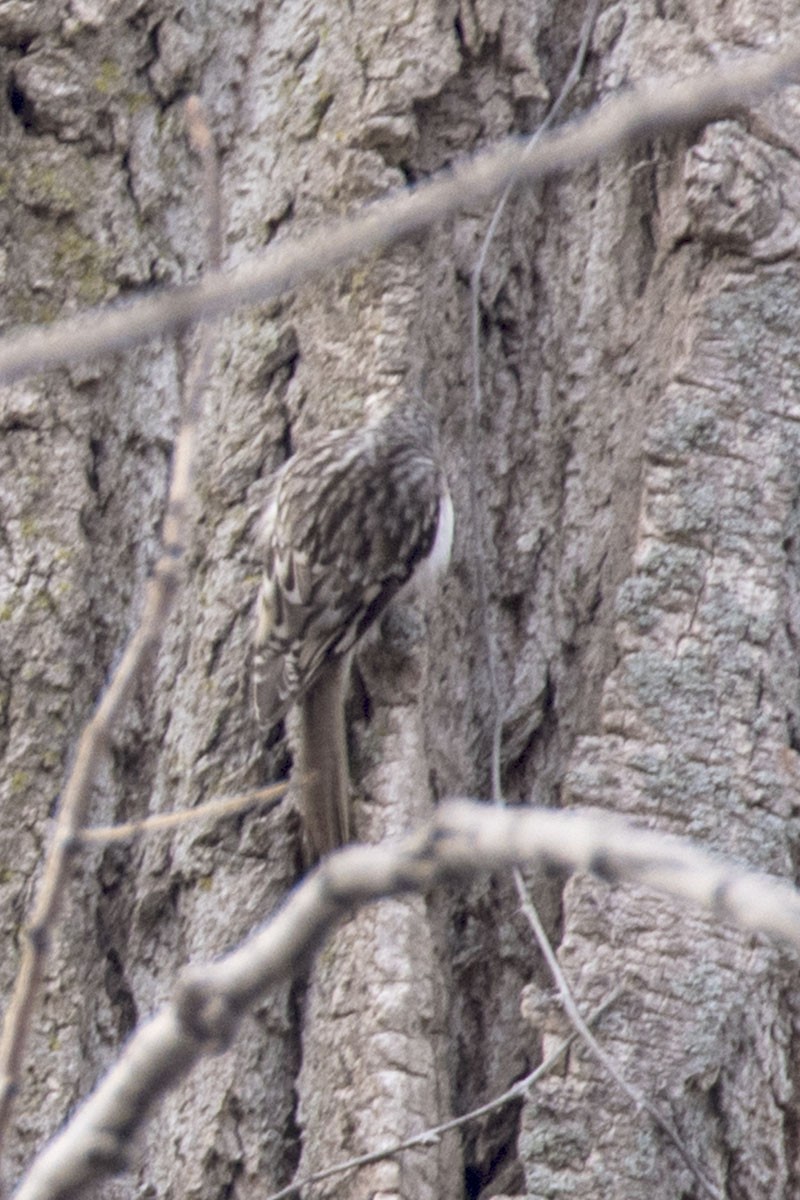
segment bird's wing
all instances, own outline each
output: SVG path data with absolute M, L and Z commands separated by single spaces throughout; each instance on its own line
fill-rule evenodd
M 315 678 L 326 659 L 347 654 L 403 586 L 434 545 L 445 487 L 434 458 L 418 447 L 373 445 L 369 429 L 358 435 L 336 433 L 322 440 L 312 452 L 300 453 L 282 470 L 260 528 L 265 551 L 265 569 L 259 597 L 254 671 L 256 708 L 260 722 L 274 725 Z

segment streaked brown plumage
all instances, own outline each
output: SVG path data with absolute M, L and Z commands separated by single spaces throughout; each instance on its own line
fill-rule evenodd
M 344 734 L 343 704 L 353 648 L 400 591 L 421 574 L 435 574 L 447 564 L 452 536 L 452 507 L 438 455 L 438 441 L 432 414 L 423 401 L 408 401 L 356 428 L 328 433 L 298 452 L 278 473 L 261 524 L 260 540 L 264 548 L 265 568 L 258 600 L 254 678 L 257 715 L 264 728 L 275 724 L 295 702 L 301 703 L 301 767 L 309 782 L 304 803 L 306 828 L 314 857 L 325 853 L 349 839 L 349 789 Z

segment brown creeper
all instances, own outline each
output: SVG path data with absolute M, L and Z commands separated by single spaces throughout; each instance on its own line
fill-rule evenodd
M 344 702 L 352 653 L 359 640 L 405 586 L 434 578 L 448 563 L 452 541 L 453 509 L 439 457 L 434 416 L 422 400 L 398 402 L 388 413 L 357 428 L 333 431 L 297 453 L 278 473 L 259 528 L 266 564 L 257 603 L 254 674 L 256 712 L 263 727 L 271 727 L 296 701 L 300 707 L 300 764 L 304 779 L 304 821 L 313 858 L 322 855 L 349 840 L 349 788 L 344 719 Z

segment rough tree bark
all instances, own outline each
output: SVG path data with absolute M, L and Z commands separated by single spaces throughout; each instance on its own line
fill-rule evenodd
M 630 153 L 509 204 L 481 288 L 482 412 L 478 485 L 486 523 L 485 565 L 504 701 L 503 784 L 510 802 L 596 803 L 696 837 L 759 866 L 796 879 L 800 526 L 797 249 L 800 113 L 791 89 L 746 116 Z M 48 319 L 146 286 L 193 277 L 203 266 L 195 172 L 182 136 L 182 101 L 191 89 L 203 94 L 221 147 L 228 263 L 435 170 L 500 136 L 534 129 L 570 69 L 585 9 L 577 0 L 420 0 L 414 5 L 250 0 L 73 2 L 0 2 L 3 328 Z M 429 619 L 395 614 L 380 644 L 363 654 L 351 721 L 357 833 L 369 841 L 405 829 L 448 793 L 488 794 L 492 716 L 468 493 L 469 279 L 489 214 L 475 210 L 396 253 L 226 322 L 203 431 L 195 534 L 180 605 L 163 649 L 115 741 L 92 813 L 102 823 L 195 804 L 287 774 L 287 741 L 267 741 L 250 714 L 247 667 L 257 565 L 252 534 L 271 471 L 314 429 L 358 420 L 367 395 L 394 392 L 422 365 L 440 412 L 457 516 L 455 563 Z M 494 1096 L 533 1064 L 564 1024 L 508 881 L 493 878 L 457 893 L 378 906 L 350 921 L 299 984 L 267 1000 L 233 1049 L 204 1068 L 164 1105 L 135 1175 L 114 1185 L 113 1195 L 264 1197 L 293 1176 L 412 1133 Z M 2 992 L 11 988 L 20 936 L 70 748 L 131 628 L 155 549 L 188 343 L 165 343 L 23 382 L 0 397 L 0 915 Z M 717 1185 L 742 1198 L 798 1195 L 795 962 L 645 894 L 534 879 L 533 890 L 577 994 L 588 1010 L 620 979 L 627 989 L 600 1031 L 628 1075 L 662 1107 Z M 178 967 L 229 947 L 274 907 L 299 872 L 298 822 L 290 800 L 273 812 L 195 826 L 81 859 L 53 953 L 6 1173 L 15 1175 L 107 1065 L 134 1023 L 166 997 Z M 317 1189 L 319 1195 L 660 1197 L 697 1194 L 697 1185 L 673 1150 L 580 1050 L 533 1095 L 443 1141 Z M 700 69 L 727 51 L 766 46 L 800 32 L 800 2 L 660 4 L 629 0 L 601 12 L 573 112 L 633 80 Z

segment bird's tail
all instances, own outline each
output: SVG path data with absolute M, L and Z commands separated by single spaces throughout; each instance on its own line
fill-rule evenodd
M 300 701 L 300 768 L 304 824 L 312 861 L 345 844 L 350 837 L 350 800 L 344 708 L 345 692 L 349 674 L 350 656 L 346 655 L 327 663 Z

